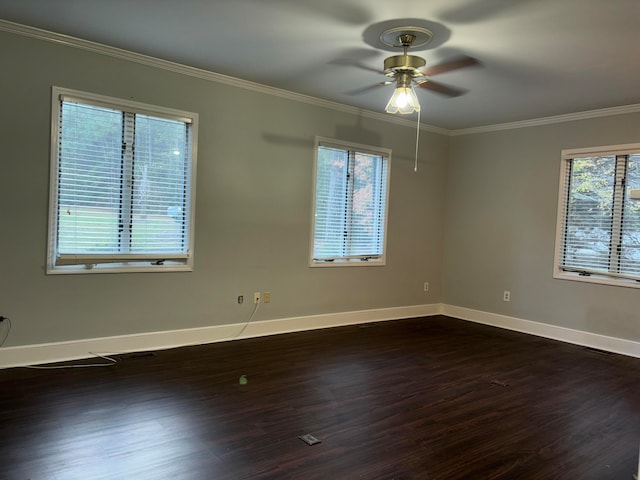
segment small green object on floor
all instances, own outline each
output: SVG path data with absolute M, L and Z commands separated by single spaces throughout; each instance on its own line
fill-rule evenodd
M 246 375 L 241 375 L 239 379 L 239 384 L 242 385 L 247 385 L 248 381 Z

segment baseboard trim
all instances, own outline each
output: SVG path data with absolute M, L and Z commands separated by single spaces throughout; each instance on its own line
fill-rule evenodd
M 640 342 L 581 331 L 523 319 L 445 304 L 428 304 L 400 307 L 344 312 L 259 321 L 248 324 L 232 324 L 88 339 L 2 348 L 0 352 L 0 369 L 7 368 L 68 361 L 93 357 L 93 353 L 110 354 L 161 350 L 185 346 L 212 343 L 342 326 L 382 321 L 388 321 L 431 316 L 441 314 L 459 319 L 510 330 L 640 358 Z
M 50 343 L 0 348 L 0 369 L 5 368 L 61 362 L 93 357 L 95 353 L 102 354 L 112 354 L 170 349 L 183 346 L 203 344 L 311 330 L 381 321 L 386 321 L 429 316 L 440 314 L 442 310 L 442 304 L 429 304 L 409 306 L 336 313 L 297 317 L 252 322 L 248 324 L 234 324 L 136 334 Z
M 511 330 L 569 343 L 598 349 L 633 357 L 640 358 L 640 342 L 602 335 L 518 318 L 450 305 L 442 304 L 441 314 L 472 322 Z

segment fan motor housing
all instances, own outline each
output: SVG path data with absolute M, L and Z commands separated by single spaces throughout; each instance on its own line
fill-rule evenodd
M 416 71 L 420 68 L 426 65 L 425 59 L 421 57 L 412 55 L 397 55 L 389 57 L 384 60 L 384 72 L 387 74 L 391 73 L 392 74 L 402 71 Z

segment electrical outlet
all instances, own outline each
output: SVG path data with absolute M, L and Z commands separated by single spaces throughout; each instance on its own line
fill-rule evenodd
M 504 291 L 503 296 L 503 301 L 508 302 L 510 302 L 510 291 Z
M 237 303 L 239 304 L 243 304 L 244 299 L 242 295 L 241 295 L 237 297 Z
M 261 293 L 259 292 L 254 292 L 254 304 L 259 304 L 261 301 Z
M 270 303 L 271 299 L 271 293 L 269 292 L 264 292 L 263 297 L 263 303 Z
M 423 285 L 424 292 L 428 292 L 429 290 L 429 282 L 424 282 L 424 287 Z

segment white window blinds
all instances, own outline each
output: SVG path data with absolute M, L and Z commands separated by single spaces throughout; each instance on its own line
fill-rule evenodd
M 168 116 L 165 111 L 157 114 L 137 110 L 129 105 L 111 105 L 104 101 L 59 95 L 56 148 L 52 199 L 55 205 L 50 223 L 50 268 L 72 265 L 94 266 L 98 265 L 121 264 L 156 266 L 189 264 L 192 251 L 193 139 L 193 122 L 189 119 Z
M 631 198 L 630 191 L 640 188 L 640 153 L 631 153 L 622 148 L 623 153 L 609 152 L 602 154 L 567 156 L 564 160 L 561 185 L 560 224 L 561 230 L 556 263 L 558 271 L 576 274 L 585 278 L 592 277 L 607 278 L 613 281 L 640 281 L 640 201 Z
M 624 202 L 622 212 L 622 221 L 620 235 L 620 273 L 631 276 L 640 280 L 640 200 L 636 199 L 632 200 L 630 191 L 640 189 L 640 154 L 633 154 L 628 156 L 626 166 L 626 170 L 624 194 Z
M 316 153 L 314 224 L 313 235 L 312 264 L 325 263 L 366 262 L 379 263 L 384 261 L 386 220 L 389 171 L 389 153 L 365 147 L 349 146 L 319 140 Z

